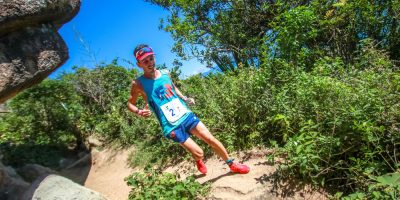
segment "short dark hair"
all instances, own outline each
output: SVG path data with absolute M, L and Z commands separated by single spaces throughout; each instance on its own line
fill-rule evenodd
M 133 53 L 134 57 L 136 57 L 136 55 L 137 51 L 138 51 L 143 48 L 145 47 L 149 47 L 149 45 L 145 44 L 140 44 L 136 46 Z

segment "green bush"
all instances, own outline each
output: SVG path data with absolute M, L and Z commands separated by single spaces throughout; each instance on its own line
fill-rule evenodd
M 334 199 L 338 199 L 340 198 L 346 200 L 370 199 L 381 199 L 394 200 L 399 199 L 400 195 L 400 173 L 389 173 L 391 174 L 387 174 L 377 177 L 371 177 L 371 182 L 368 186 L 364 191 L 358 191 L 354 193 L 344 196 L 343 197 L 343 193 L 339 192 L 335 194 Z
M 195 98 L 197 104 L 190 107 L 211 131 L 225 146 L 229 152 L 261 146 L 278 147 L 275 156 L 281 156 L 285 158 L 278 171 L 282 178 L 299 178 L 304 181 L 310 181 L 319 186 L 326 186 L 342 192 L 346 195 L 356 191 L 364 192 L 368 196 L 368 185 L 377 177 L 400 170 L 398 144 L 400 143 L 399 124 L 400 108 L 398 102 L 400 98 L 400 73 L 388 58 L 384 52 L 376 50 L 369 40 L 360 47 L 357 62 L 351 65 L 343 62 L 341 58 L 325 56 L 318 59 L 313 65 L 305 68 L 297 66 L 282 59 L 272 59 L 259 69 L 248 69 L 222 74 L 213 74 L 207 77 L 193 76 L 181 81 L 181 89 L 185 95 Z M 69 74 L 61 80 L 68 81 L 55 84 L 74 86 L 70 98 L 59 96 L 60 92 L 51 93 L 54 97 L 48 101 L 40 96 L 50 89 L 42 86 L 18 97 L 10 103 L 16 112 L 1 118 L 0 125 L 3 148 L 33 141 L 35 145 L 44 144 L 60 144 L 64 147 L 77 141 L 79 134 L 83 137 L 93 134 L 103 137 L 107 142 L 116 141 L 123 145 L 136 145 L 136 151 L 131 160 L 134 165 L 144 166 L 151 164 L 163 167 L 167 165 L 191 157 L 185 150 L 173 142 L 163 138 L 158 122 L 154 117 L 147 119 L 137 117 L 128 111 L 126 105 L 129 93 L 131 79 L 139 74 L 135 71 L 128 71 L 114 63 L 93 69 L 78 69 L 76 74 Z M 90 94 L 84 88 L 103 78 L 109 81 L 96 84 L 97 95 Z M 213 153 L 211 148 L 199 141 L 207 156 Z M 65 108 L 61 105 L 53 102 L 66 102 Z M 144 102 L 140 99 L 139 106 L 143 106 Z M 383 191 L 381 186 L 373 189 Z M 49 135 L 49 126 L 54 134 Z M 19 159 L 15 156 L 7 156 L 13 159 Z M 44 103 L 52 103 L 47 108 Z M 104 97 L 100 102 L 99 95 Z M 48 115 L 57 116 L 53 119 Z
M 367 61 L 365 56 L 361 69 L 356 66 L 343 66 L 341 60 L 324 58 L 318 64 L 311 73 L 300 72 L 288 82 L 279 88 L 285 95 L 274 94 L 276 105 L 281 105 L 278 109 L 282 119 L 286 125 L 282 127 L 284 131 L 291 134 L 288 141 L 284 143 L 278 154 L 285 157 L 285 162 L 280 169 L 280 174 L 284 177 L 298 177 L 302 180 L 308 180 L 320 185 L 328 185 L 337 187 L 345 193 L 352 192 L 351 188 L 365 189 L 371 181 L 371 176 L 379 176 L 389 173 L 396 172 L 399 168 L 399 157 L 397 145 L 400 141 L 398 130 L 400 108 L 397 104 L 399 97 L 399 89 L 400 73 L 388 61 L 382 62 L 386 58 L 381 56 L 379 61 L 373 58 Z M 371 62 L 367 66 L 365 62 Z
M 2 143 L 0 146 L 0 152 L 3 156 L 1 161 L 6 165 L 10 165 L 16 167 L 21 167 L 29 163 L 34 163 L 53 168 L 54 169 L 58 169 L 59 165 L 59 160 L 68 153 L 65 147 L 56 145 L 44 145 L 28 143 L 29 144 L 16 144 Z
M 46 80 L 37 86 L 29 89 L 19 94 L 10 101 L 7 105 L 10 109 L 12 113 L 7 113 L 0 116 L 0 151 L 3 156 L 2 162 L 7 165 L 19 166 L 28 163 L 36 163 L 51 167 L 57 167 L 59 159 L 71 150 L 80 148 L 82 143 L 81 133 L 77 126 L 76 120 L 79 118 L 82 108 L 78 103 L 79 97 L 75 92 L 73 86 L 62 80 Z
M 140 199 L 194 199 L 203 196 L 207 193 L 209 189 L 208 185 L 203 186 L 195 180 L 193 176 L 188 177 L 183 180 L 178 180 L 178 177 L 170 173 L 162 173 L 156 170 L 152 169 L 147 169 L 142 172 L 137 172 L 125 178 L 128 185 L 132 187 L 132 189 L 129 195 L 129 200 Z

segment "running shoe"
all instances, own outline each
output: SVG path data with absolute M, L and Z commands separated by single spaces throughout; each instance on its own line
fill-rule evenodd
M 197 168 L 202 174 L 206 174 L 207 172 L 207 168 L 205 164 L 204 164 L 202 160 L 197 160 L 196 162 Z
M 246 165 L 234 162 L 230 165 L 229 166 L 231 170 L 231 172 L 243 174 L 247 174 L 250 170 L 251 169 L 247 166 Z

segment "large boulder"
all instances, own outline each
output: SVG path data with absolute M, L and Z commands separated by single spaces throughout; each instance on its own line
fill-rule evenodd
M 72 19 L 78 13 L 80 6 L 80 0 L 2 0 L 0 3 L 0 104 L 20 91 L 40 82 L 68 59 L 68 48 L 57 31 L 65 23 Z
M 86 188 L 68 179 L 61 176 L 55 175 L 48 175 L 38 179 L 33 183 L 28 191 L 27 191 L 22 199 L 25 200 L 47 200 L 45 199 L 52 200 L 58 199 L 71 200 L 79 199 L 102 200 L 108 200 L 99 193 Z

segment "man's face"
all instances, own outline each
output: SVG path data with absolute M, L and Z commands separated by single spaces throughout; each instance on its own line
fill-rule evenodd
M 140 61 L 137 62 L 137 65 L 143 69 L 145 73 L 146 72 L 151 72 L 156 70 L 155 65 L 155 57 L 154 55 L 150 55 Z

